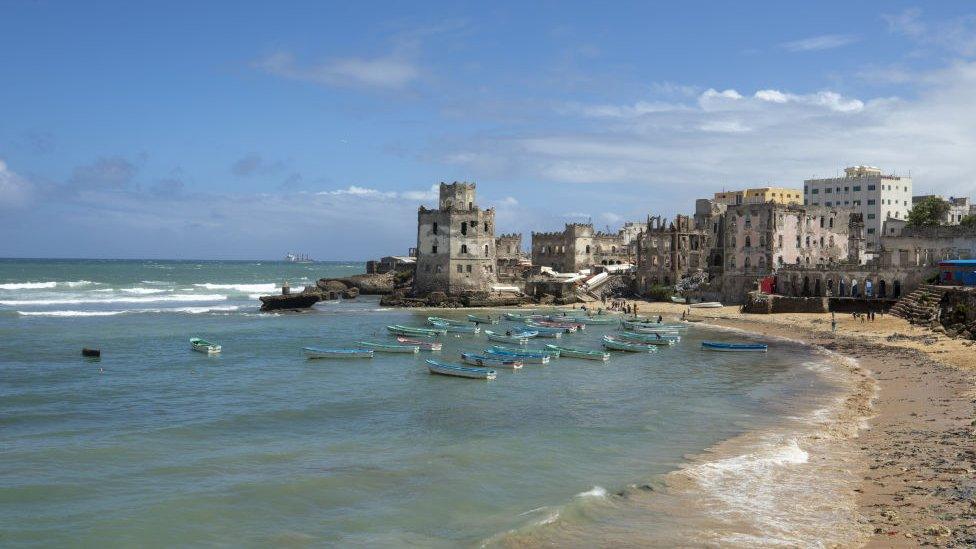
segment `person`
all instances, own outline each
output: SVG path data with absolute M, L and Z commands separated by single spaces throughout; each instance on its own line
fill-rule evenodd
M 834 311 L 831 314 L 831 324 L 832 332 L 836 332 L 836 327 L 837 323 L 836 318 Z
M 682 314 L 681 319 L 683 322 L 686 318 L 686 311 L 683 311 Z
M 660 340 L 661 338 L 661 334 L 659 333 L 655 333 L 657 339 Z
M 511 330 L 507 330 L 506 332 L 506 336 L 512 336 L 512 334 Z
M 657 319 L 657 323 L 659 324 L 662 323 L 663 319 L 663 316 L 661 315 L 659 315 Z

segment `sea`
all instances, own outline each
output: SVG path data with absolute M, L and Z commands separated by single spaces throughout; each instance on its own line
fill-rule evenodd
M 850 364 L 828 352 L 770 336 L 690 324 L 679 343 L 652 353 L 614 353 L 608 362 L 563 358 L 517 370 L 499 369 L 495 381 L 471 380 L 429 374 L 425 359 L 458 362 L 460 351 L 479 351 L 489 346 L 484 334 L 443 336 L 443 351 L 413 355 L 377 353 L 372 360 L 306 360 L 304 346 L 350 348 L 362 341 L 395 342 L 384 327 L 391 324 L 424 325 L 429 314 L 464 320 L 467 310 L 425 311 L 382 307 L 375 295 L 321 303 L 302 315 L 260 313 L 258 296 L 279 292 L 285 280 L 296 290 L 318 279 L 362 273 L 365 265 L 353 262 L 288 263 L 275 261 L 5 260 L 0 262 L 0 545 L 7 547 L 91 546 L 96 547 L 217 546 L 373 547 L 818 546 L 849 542 L 859 534 L 850 488 L 858 480 L 848 453 L 851 435 L 836 430 L 850 385 Z M 702 352 L 702 340 L 768 342 L 769 353 Z M 594 349 L 618 327 L 593 325 L 557 343 Z M 211 357 L 189 349 L 191 336 L 219 343 L 224 351 Z M 101 359 L 82 358 L 83 347 L 100 348 Z M 556 340 L 531 340 L 530 349 Z

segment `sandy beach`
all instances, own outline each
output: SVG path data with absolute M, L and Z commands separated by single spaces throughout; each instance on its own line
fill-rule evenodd
M 853 466 L 862 480 L 852 496 L 857 506 L 858 523 L 864 535 L 851 540 L 852 544 L 880 547 L 930 545 L 947 547 L 976 545 L 976 384 L 976 349 L 971 342 L 951 339 L 887 315 L 872 322 L 855 319 L 850 315 L 838 315 L 836 331 L 832 332 L 830 314 L 791 314 L 765 315 L 741 314 L 737 306 L 718 309 L 691 309 L 693 319 L 709 324 L 802 341 L 850 358 L 855 381 L 844 404 L 847 417 L 860 417 L 864 428 L 855 431 L 841 450 L 854 453 Z M 640 314 L 680 315 L 687 307 L 670 303 L 635 302 Z

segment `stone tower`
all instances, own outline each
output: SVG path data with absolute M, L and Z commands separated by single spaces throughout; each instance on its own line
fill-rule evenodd
M 451 295 L 459 295 L 468 292 L 490 291 L 497 282 L 496 267 L 496 243 L 494 235 L 494 209 L 480 210 L 475 201 L 475 183 L 455 183 L 449 184 L 441 183 L 439 193 L 439 209 L 429 210 L 421 206 L 418 212 L 417 261 L 414 289 L 415 295 L 425 295 L 435 291 L 441 291 Z
M 863 213 L 859 213 L 855 212 L 850 214 L 848 226 L 848 255 L 847 259 L 848 263 L 859 265 L 861 262 L 861 258 L 865 248 L 864 225 Z

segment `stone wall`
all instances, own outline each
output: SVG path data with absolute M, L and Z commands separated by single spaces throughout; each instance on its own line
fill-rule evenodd
M 882 264 L 893 267 L 936 266 L 939 261 L 947 259 L 976 259 L 976 227 L 956 226 L 940 226 L 916 228 L 905 227 L 898 236 L 884 236 L 881 240 L 881 251 L 880 255 Z
M 615 234 L 605 233 L 595 231 L 592 224 L 575 224 L 567 224 L 562 232 L 532 233 L 531 255 L 533 265 L 549 267 L 559 272 L 575 272 L 599 264 L 615 264 L 632 262 L 634 246 L 625 242 L 625 233 L 622 231 Z
M 976 289 L 964 288 L 959 288 L 946 291 L 941 302 L 939 319 L 947 335 L 954 337 L 960 337 L 968 339 L 976 339 Z
M 787 313 L 823 313 L 828 312 L 829 308 L 828 298 L 819 297 L 792 297 L 764 294 L 758 291 L 748 292 L 746 301 L 743 307 L 743 312 L 750 313 L 764 314 Z

